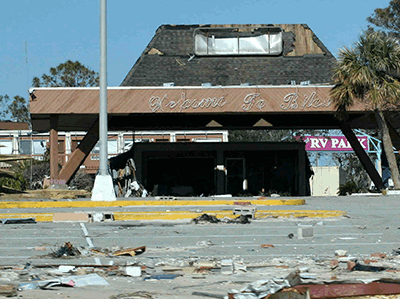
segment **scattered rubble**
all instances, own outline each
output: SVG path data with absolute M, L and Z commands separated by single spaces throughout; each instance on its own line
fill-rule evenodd
M 351 271 L 359 271 L 374 272 L 378 272 L 386 270 L 390 269 L 389 268 L 381 266 L 377 266 L 363 265 L 359 263 L 350 261 L 348 263 L 347 261 L 348 269 Z
M 88 248 L 80 246 L 78 247 L 73 246 L 70 242 L 66 242 L 63 246 L 60 247 L 56 250 L 48 254 L 43 255 L 39 255 L 38 258 L 57 258 L 66 259 L 80 257 L 89 257 L 98 255 L 110 257 L 119 256 L 129 256 L 133 257 L 141 254 L 146 251 L 146 246 L 142 246 L 133 248 L 126 248 L 116 247 L 109 249 L 110 248 L 87 247 Z M 38 247 L 37 250 L 47 250 L 48 247 Z
M 14 218 L 10 219 L 0 219 L 0 223 L 5 224 L 23 224 L 36 223 L 36 222 L 35 218 Z
M 216 217 L 212 215 L 206 214 L 202 214 L 202 215 L 196 218 L 192 219 L 191 223 L 197 224 L 214 223 L 214 224 L 222 222 L 222 223 L 235 224 L 246 224 L 250 223 L 249 217 L 246 215 L 240 215 L 237 217 L 233 219 L 226 217 L 219 219 Z
M 19 292 L 26 293 L 32 290 L 59 289 L 66 291 L 89 285 L 108 286 L 116 279 L 126 281 L 146 290 L 146 285 L 164 285 L 160 293 L 146 292 L 142 290 L 120 291 L 111 296 L 112 299 L 131 298 L 160 298 L 175 290 L 180 288 L 194 296 L 213 298 L 301 298 L 332 298 L 369 295 L 400 294 L 400 277 L 395 271 L 400 270 L 400 257 L 395 253 L 373 253 L 368 256 L 350 255 L 347 250 L 337 250 L 328 257 L 320 258 L 316 256 L 301 256 L 289 258 L 280 257 L 270 258 L 263 257 L 259 263 L 250 263 L 240 256 L 217 258 L 201 258 L 190 255 L 183 258 L 158 258 L 151 256 L 136 256 L 141 250 L 152 253 L 153 249 L 148 249 L 144 246 L 135 248 L 86 249 L 82 247 L 75 247 L 69 241 L 56 251 L 62 257 L 79 257 L 90 256 L 115 257 L 106 265 L 77 265 L 71 264 L 51 265 L 33 265 L 29 263 L 16 267 L 0 267 L 0 296 L 15 297 Z M 274 244 L 262 244 L 266 251 L 273 251 Z M 125 259 L 117 258 L 116 253 L 127 253 Z M 213 242 L 205 240 L 203 244 L 211 247 Z M 214 283 L 219 288 L 207 288 Z M 241 282 L 236 281 L 239 277 Z
M 56 251 L 52 253 L 52 256 L 55 258 L 63 258 L 73 256 L 79 256 L 81 253 L 78 249 L 73 246 L 70 242 L 67 242 Z
M 202 214 L 202 215 L 198 217 L 193 219 L 194 220 L 190 221 L 196 224 L 209 223 L 217 223 L 221 222 L 221 220 L 214 216 L 206 214 Z
M 200 296 L 213 298 L 218 299 L 224 299 L 225 297 L 225 295 L 221 294 L 210 293 L 206 292 L 201 292 L 196 291 L 192 292 L 192 295 L 196 296 Z
M 142 247 L 130 248 L 121 250 L 113 252 L 113 255 L 116 256 L 128 255 L 129 256 L 135 256 L 144 253 L 146 250 L 146 246 L 140 246 Z
M 110 299 L 152 299 L 155 297 L 153 297 L 152 293 L 144 291 L 135 291 L 137 292 L 124 293 L 110 296 Z
M 0 281 L 0 297 L 12 297 L 17 296 L 18 292 L 17 287 L 17 285 L 13 283 L 5 281 Z

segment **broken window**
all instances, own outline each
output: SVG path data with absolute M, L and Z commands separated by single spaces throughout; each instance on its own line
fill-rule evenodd
M 283 46 L 282 35 L 282 29 L 278 27 L 266 27 L 262 28 L 202 28 L 195 30 L 194 37 L 194 51 L 196 55 L 278 55 L 282 53 Z
M 12 141 L 10 140 L 1 140 L 0 143 L 0 154 L 12 154 Z
M 29 155 L 33 154 L 34 155 L 44 155 L 46 150 L 46 140 L 22 140 L 18 143 L 20 143 L 20 154 L 24 154 Z
M 117 140 L 108 140 L 107 142 L 107 146 L 108 158 L 110 158 L 116 156 L 117 152 Z M 100 154 L 100 141 L 98 141 L 91 151 L 91 160 L 99 160 Z

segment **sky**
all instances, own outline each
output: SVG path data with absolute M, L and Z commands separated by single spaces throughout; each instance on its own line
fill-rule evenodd
M 119 86 L 152 38 L 160 25 L 167 24 L 291 24 L 306 23 L 316 35 L 334 55 L 344 46 L 349 46 L 356 41 L 359 35 L 368 25 L 366 18 L 373 14 L 374 9 L 389 6 L 389 0 L 206 0 L 199 1 L 187 0 L 157 0 L 149 1 L 127 0 L 107 0 L 107 70 L 108 86 Z M 100 18 L 100 0 L 16 0 L 10 1 L 0 0 L 3 5 L 0 11 L 1 33 L 2 41 L 0 45 L 0 95 L 8 95 L 12 98 L 17 95 L 28 98 L 28 90 L 32 83 L 32 79 L 49 73 L 49 69 L 69 60 L 78 61 L 94 71 L 99 72 Z

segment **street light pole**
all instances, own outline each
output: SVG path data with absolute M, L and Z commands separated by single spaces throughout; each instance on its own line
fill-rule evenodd
M 99 131 L 100 153 L 100 161 L 99 172 L 96 176 L 94 186 L 92 192 L 92 201 L 112 201 L 116 200 L 115 193 L 111 176 L 108 171 L 108 156 L 107 141 L 108 137 L 107 102 L 107 32 L 106 17 L 107 7 L 106 0 L 100 0 L 100 88 L 99 111 Z

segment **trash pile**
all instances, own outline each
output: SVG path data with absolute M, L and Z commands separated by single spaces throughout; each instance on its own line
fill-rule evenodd
M 121 162 L 113 162 L 112 165 L 115 168 L 112 168 L 112 175 L 115 189 L 117 197 L 147 197 L 148 193 L 142 184 L 137 180 L 136 175 L 136 167 L 133 159 L 129 158 L 126 162 L 125 166 L 122 167 Z M 119 157 L 114 158 L 114 160 L 123 160 L 124 156 L 122 155 Z
M 79 257 L 90 257 L 100 255 L 104 257 L 123 256 L 131 256 L 131 257 L 142 254 L 146 251 L 146 246 L 142 246 L 133 248 L 126 248 L 116 247 L 110 248 L 88 247 L 89 248 L 79 246 L 77 247 L 73 246 L 70 242 L 66 242 L 63 246 L 60 247 L 56 250 L 48 254 L 37 256 L 40 258 L 56 258 L 67 259 Z
M 202 215 L 196 218 L 192 219 L 191 223 L 198 224 L 214 223 L 214 224 L 218 223 L 239 224 L 249 224 L 250 222 L 249 217 L 245 215 L 240 215 L 237 217 L 233 219 L 226 217 L 220 219 L 212 215 L 206 214 L 202 214 Z
M 112 260 L 106 265 L 34 265 L 30 263 L 18 267 L 6 266 L 0 267 L 0 296 L 15 297 L 20 292 L 32 290 L 65 289 L 77 288 L 91 285 L 98 286 L 109 286 L 117 276 L 128 280 L 141 281 L 140 288 L 144 287 L 146 283 L 160 284 L 161 293 L 167 289 L 170 297 L 175 290 L 177 296 L 183 289 L 195 296 L 214 298 L 245 299 L 294 298 L 312 299 L 323 298 L 362 297 L 368 295 L 400 295 L 400 252 L 398 248 L 389 254 L 383 253 L 373 253 L 367 256 L 353 256 L 343 249 L 336 250 L 330 257 L 302 256 L 287 258 L 273 258 L 264 256 L 257 263 L 252 257 L 250 262 L 241 256 L 225 257 L 197 257 L 189 255 L 178 258 L 139 255 L 146 252 L 150 254 L 157 249 L 148 249 L 144 246 L 132 248 L 113 247 L 108 249 L 75 247 L 70 242 L 66 243 L 48 255 L 53 258 L 102 257 L 102 261 L 108 257 Z M 131 292 L 121 291 L 109 297 L 113 299 L 138 297 L 153 299 L 155 291 L 136 290 Z M 262 244 L 259 248 L 266 252 L 271 248 L 280 247 L 269 244 Z M 203 241 L 198 247 L 212 246 L 212 241 Z M 216 284 L 219 288 L 212 288 L 211 292 L 201 287 L 208 286 Z M 115 257 L 127 256 L 122 260 Z M 195 284 L 193 279 L 200 283 Z M 167 285 L 162 281 L 168 281 Z

